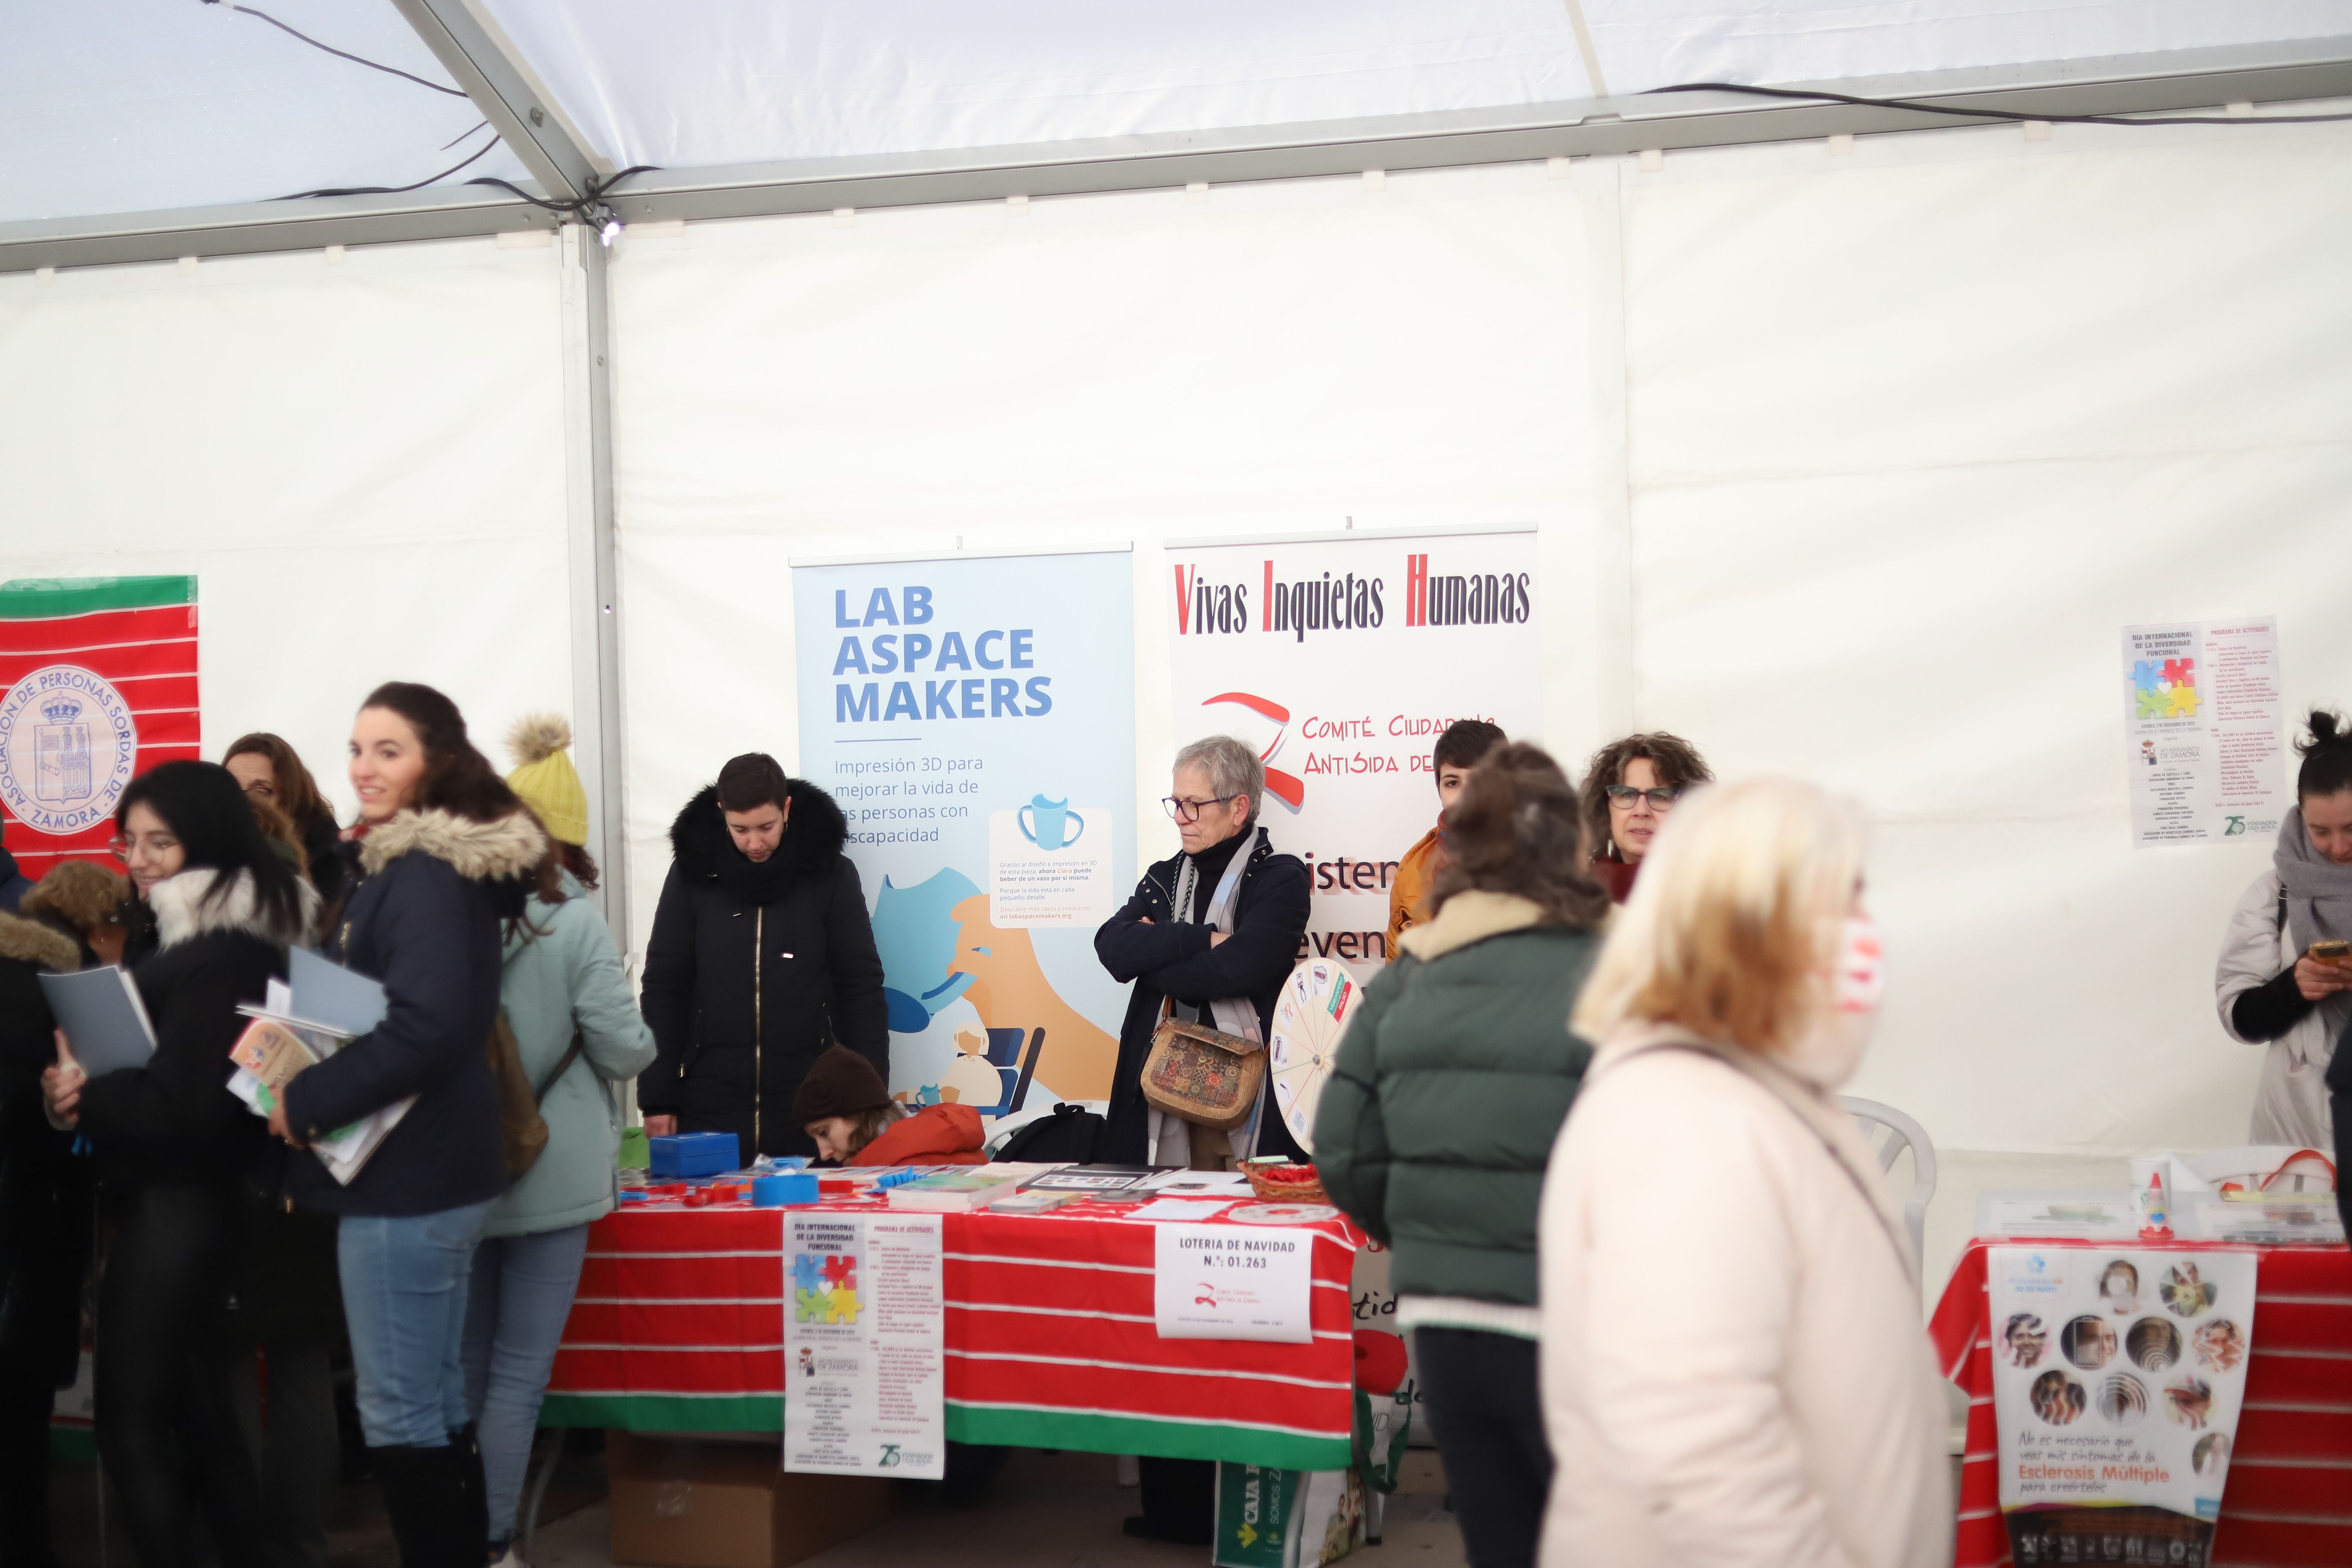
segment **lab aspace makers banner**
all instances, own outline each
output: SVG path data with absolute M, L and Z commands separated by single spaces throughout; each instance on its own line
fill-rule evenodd
M 913 1102 L 956 1100 L 994 1116 L 1061 1100 L 1108 1099 L 1127 994 L 1101 970 L 1091 940 L 1133 884 L 1134 759 L 1131 557 L 1125 551 L 794 566 L 802 773 L 832 793 L 849 821 L 847 853 L 858 868 L 882 962 L 891 1034 L 891 1088 Z
M 1486 718 L 1514 737 L 1532 737 L 1540 717 L 1534 532 L 1530 530 L 1396 535 L 1381 533 L 1169 547 L 1170 593 L 1158 606 L 1169 628 L 1175 745 L 1223 732 L 1252 744 L 1266 765 L 1265 825 L 1276 848 L 1307 861 L 1314 897 L 1301 954 L 1375 965 L 1385 961 L 1389 893 L 1400 858 L 1435 824 L 1438 807 L 1430 755 L 1439 735 L 1458 718 Z

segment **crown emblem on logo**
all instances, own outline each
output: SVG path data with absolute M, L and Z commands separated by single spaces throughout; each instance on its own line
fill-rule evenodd
M 63 723 L 78 716 L 82 710 L 82 706 L 78 700 L 68 697 L 61 698 L 45 706 L 42 710 L 46 717 L 53 722 Z

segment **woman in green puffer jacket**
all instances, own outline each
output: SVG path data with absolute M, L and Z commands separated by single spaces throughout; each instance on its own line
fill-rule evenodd
M 1332 1200 L 1391 1251 L 1399 1329 L 1412 1333 L 1417 1376 L 1473 1568 L 1517 1568 L 1533 1563 L 1552 1470 L 1538 1390 L 1537 1214 L 1547 1162 L 1592 1052 L 1564 1023 L 1596 955 L 1608 897 L 1588 873 L 1577 791 L 1540 748 L 1516 742 L 1488 753 L 1444 821 L 1444 868 L 1433 891 L 1434 919 L 1405 933 L 1399 954 L 1370 985 L 1343 1040 L 1315 1121 L 1315 1163 Z

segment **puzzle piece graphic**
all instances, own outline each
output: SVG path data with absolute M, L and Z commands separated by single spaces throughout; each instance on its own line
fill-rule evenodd
M 2200 701 L 2197 688 L 2185 682 L 2173 686 L 2168 697 L 2168 717 L 2195 718 Z
M 803 1292 L 818 1290 L 825 1282 L 824 1276 L 824 1259 L 813 1255 L 798 1254 L 793 1259 L 793 1284 L 796 1289 Z
M 2176 687 L 2194 684 L 2194 658 L 2175 658 L 2165 659 L 2163 668 L 2163 679 Z
M 837 1287 L 830 1292 L 830 1312 L 825 1321 L 855 1324 L 859 1310 L 858 1292 L 853 1288 Z
M 2144 659 L 2136 661 L 2133 670 L 2133 678 L 2136 687 L 2140 692 L 2145 693 L 2157 689 L 2160 676 L 2159 667 L 2153 661 Z
M 2137 717 L 2141 719 L 2161 719 L 2170 715 L 2172 709 L 2172 699 L 2170 694 L 2161 689 L 2144 688 L 2137 691 Z
M 824 1259 L 823 1271 L 824 1280 L 829 1286 L 855 1288 L 856 1284 L 856 1258 L 854 1255 L 829 1255 Z
M 818 1323 L 840 1321 L 834 1315 L 831 1293 L 814 1289 L 802 1289 L 795 1291 L 795 1321 L 806 1323 Z

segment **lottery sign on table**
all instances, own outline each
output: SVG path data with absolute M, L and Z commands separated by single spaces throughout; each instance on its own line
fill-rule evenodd
M 1315 1109 L 1330 1074 L 1346 1026 L 1361 994 L 1360 984 L 1344 964 L 1335 960 L 1318 959 L 1298 964 L 1284 986 L 1274 1014 L 1269 1049 L 1269 1068 L 1277 1108 L 1292 1135 L 1311 1154 Z

